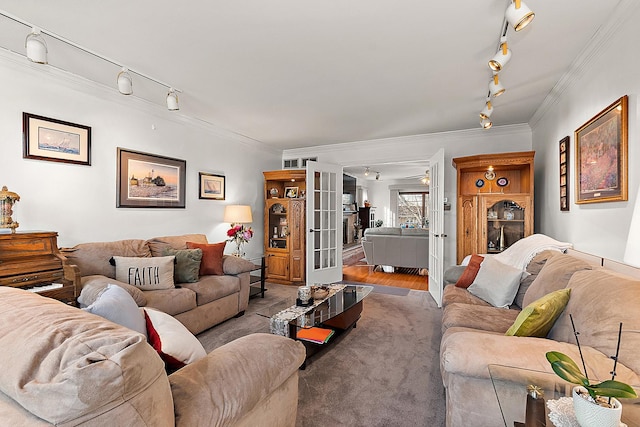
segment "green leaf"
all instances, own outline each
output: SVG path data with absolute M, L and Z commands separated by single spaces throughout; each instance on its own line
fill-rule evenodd
M 636 398 L 637 394 L 634 389 L 630 386 L 624 383 L 618 381 L 612 380 L 608 380 L 601 383 L 590 386 L 594 391 L 597 395 L 609 397 L 622 398 Z
M 585 386 L 589 386 L 589 382 L 585 375 L 580 370 L 576 363 L 571 358 L 560 352 L 547 352 L 546 354 L 547 360 L 551 363 L 551 367 L 558 376 L 571 383 Z

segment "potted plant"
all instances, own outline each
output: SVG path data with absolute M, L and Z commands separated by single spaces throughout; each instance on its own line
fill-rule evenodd
M 546 357 L 555 373 L 565 381 L 578 385 L 572 390 L 573 404 L 576 418 L 581 427 L 619 427 L 621 418 L 622 405 L 618 399 L 623 398 L 633 398 L 637 397 L 635 390 L 627 384 L 614 379 L 618 356 L 617 352 L 612 358 L 614 362 L 612 373 L 612 379 L 597 383 L 593 383 L 588 377 L 577 333 L 574 326 L 574 332 L 584 370 L 584 374 L 573 360 L 568 356 L 560 352 L 552 351 L 546 353 Z M 620 324 L 617 349 L 619 350 L 619 343 L 621 334 L 622 324 Z

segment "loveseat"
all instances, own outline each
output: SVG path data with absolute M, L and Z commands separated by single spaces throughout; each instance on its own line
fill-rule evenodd
M 61 251 L 71 263 L 79 267 L 82 285 L 79 301 L 82 307 L 84 299 L 91 299 L 110 283 L 117 284 L 131 293 L 138 306 L 155 308 L 173 316 L 185 325 L 190 332 L 197 334 L 232 317 L 243 314 L 248 304 L 249 296 L 249 271 L 255 268 L 249 261 L 233 256 L 222 255 L 223 243 L 218 248 L 222 267 L 219 275 L 200 275 L 198 269 L 205 260 L 206 254 L 201 255 L 202 259 L 195 262 L 196 270 L 192 282 L 177 282 L 167 288 L 158 290 L 142 290 L 136 286 L 132 286 L 122 280 L 116 280 L 116 267 L 112 259 L 116 257 L 137 258 L 164 257 L 169 253 L 174 254 L 178 251 L 185 252 L 189 246 L 197 245 L 209 247 L 206 236 L 202 234 L 188 234 L 184 235 L 158 237 L 146 240 L 132 239 L 108 242 L 98 242 L 82 243 L 70 248 L 62 248 Z
M 429 230 L 416 228 L 384 227 L 366 228 L 361 242 L 368 265 L 376 265 L 411 268 L 428 268 L 429 258 Z
M 602 267 L 602 259 L 591 256 L 579 256 L 576 250 L 569 254 L 550 250 L 538 252 L 526 265 L 526 273 L 520 276 L 514 302 L 507 308 L 497 308 L 472 294 L 469 290 L 455 285 L 468 266 L 449 268 L 445 274 L 446 284 L 443 296 L 442 336 L 440 354 L 441 373 L 446 391 L 446 426 L 453 427 L 468 425 L 492 427 L 504 425 L 501 409 L 517 420 L 524 421 L 525 404 L 519 404 L 498 406 L 488 367 L 492 364 L 554 373 L 544 355 L 549 351 L 558 351 L 568 355 L 579 363 L 580 357 L 569 315 L 573 317 L 590 378 L 609 379 L 613 364 L 610 356 L 615 355 L 619 323 L 624 322 L 616 379 L 634 385 L 640 385 L 640 288 L 640 280 Z M 520 330 L 522 336 L 509 336 L 505 333 L 513 327 L 523 307 L 530 307 L 524 312 L 529 313 L 539 299 L 561 289 L 570 289 L 568 303 L 548 332 L 541 337 L 525 336 L 529 333 L 525 329 Z M 525 396 L 526 389 L 515 380 L 508 392 L 513 395 Z M 625 411 L 639 411 L 638 405 L 625 405 Z M 494 286 L 502 286 L 496 279 Z
M 165 374 L 165 364 L 142 334 L 58 301 L 19 289 L 0 287 L 0 366 L 4 367 L 0 380 L 0 424 L 4 426 L 186 426 L 295 426 L 298 399 L 298 369 L 305 359 L 304 346 L 296 341 L 270 334 L 254 334 L 243 337 L 216 349 L 204 357 L 169 375 Z

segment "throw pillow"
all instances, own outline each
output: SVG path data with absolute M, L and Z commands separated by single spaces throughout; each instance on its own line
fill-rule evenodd
M 524 272 L 514 267 L 502 263 L 489 256 L 485 256 L 480 266 L 480 268 L 473 282 L 467 289 L 469 292 L 496 307 L 508 307 L 513 301 L 516 295 L 520 281 Z
M 147 330 L 149 344 L 156 350 L 165 363 L 168 371 L 174 371 L 206 356 L 206 352 L 202 345 L 192 333 L 181 323 L 171 316 L 161 311 L 149 308 L 141 308 L 144 314 Z
M 524 308 L 523 302 L 525 294 L 530 286 L 536 278 L 547 261 L 547 260 L 555 255 L 560 253 L 559 251 L 551 250 L 545 250 L 534 257 L 529 263 L 526 268 L 526 270 L 529 275 L 521 280 L 521 281 L 514 303 L 520 309 Z
M 106 319 L 140 333 L 146 336 L 146 325 L 145 320 L 132 296 L 125 289 L 113 284 L 108 284 L 94 302 L 83 310 L 100 316 Z
M 546 295 L 530 304 L 522 310 L 511 327 L 507 330 L 506 335 L 511 336 L 546 337 L 557 319 L 565 308 L 569 300 L 571 289 L 566 288 L 558 290 Z
M 148 303 L 143 291 L 135 287 L 101 275 L 93 275 L 91 276 L 85 276 L 81 278 L 81 283 L 82 289 L 78 299 L 81 308 L 84 308 L 92 304 L 99 296 L 109 284 L 113 284 L 122 288 L 130 294 L 139 307 L 146 306 Z
M 477 275 L 484 257 L 476 254 L 473 254 L 470 259 L 469 263 L 460 277 L 456 283 L 455 286 L 463 288 L 468 288 L 472 284 L 475 279 Z
M 164 256 L 175 256 L 176 264 L 175 262 L 174 279 L 175 283 L 193 283 L 198 281 L 201 262 L 203 254 L 202 249 L 188 249 L 178 250 L 170 248 L 166 248 L 163 253 Z
M 136 287 L 142 290 L 152 290 L 169 289 L 174 288 L 174 282 L 173 278 L 175 257 L 171 256 L 161 257 L 126 257 L 114 256 L 112 258 L 115 263 L 116 269 L 116 280 L 123 282 Z
M 214 244 L 205 244 L 193 242 L 187 242 L 187 247 L 190 249 L 201 249 L 203 254 L 199 273 L 200 276 L 211 275 L 224 275 L 223 264 L 223 254 L 226 242 L 222 242 Z

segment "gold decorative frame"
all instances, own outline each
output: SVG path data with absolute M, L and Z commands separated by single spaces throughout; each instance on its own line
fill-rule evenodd
M 628 98 L 625 94 L 575 131 L 576 157 L 576 203 L 580 204 L 601 202 L 624 201 L 628 200 L 628 108 Z
M 199 172 L 199 199 L 221 200 L 225 200 L 226 186 L 226 181 L 225 176 Z
M 91 165 L 91 127 L 58 120 L 23 112 L 23 158 L 87 165 Z

